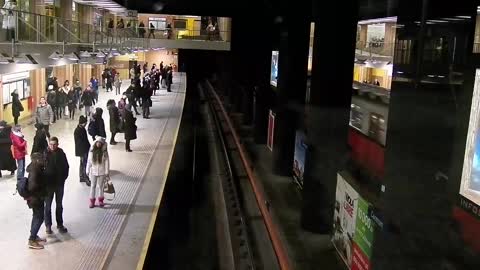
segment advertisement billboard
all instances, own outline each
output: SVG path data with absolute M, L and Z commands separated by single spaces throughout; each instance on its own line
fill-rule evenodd
M 359 195 L 347 181 L 338 173 L 337 177 L 336 198 L 334 215 L 333 236 L 332 242 L 337 251 L 350 270 L 352 262 L 353 242 L 356 228 L 355 228 L 357 213 Z
M 277 87 L 278 73 L 278 67 L 279 51 L 272 51 L 271 67 L 270 82 L 271 85 Z
M 468 132 L 466 146 L 464 160 L 462 175 L 460 190 L 460 194 L 471 201 L 480 206 L 480 138 L 479 134 L 480 122 L 480 69 L 476 69 L 476 73 L 474 89 L 472 101 Z
M 338 173 L 337 177 L 336 198 L 334 216 L 333 235 L 332 242 L 338 253 L 349 269 L 354 270 L 370 270 L 370 260 L 372 253 L 372 249 L 374 237 L 375 224 L 370 215 L 370 206 L 369 202 L 362 198 L 356 190 Z
M 273 150 L 273 141 L 274 137 L 275 119 L 275 115 L 271 109 L 269 112 L 268 129 L 267 146 L 272 152 Z
M 294 157 L 293 172 L 293 176 L 298 185 L 302 187 L 303 185 L 303 179 L 305 164 L 306 154 L 308 147 L 306 143 L 306 137 L 304 132 L 302 131 L 297 131 L 296 133 L 295 144 Z

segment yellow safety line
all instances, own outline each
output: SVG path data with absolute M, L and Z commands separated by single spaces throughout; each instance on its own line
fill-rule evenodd
M 141 270 L 143 269 L 151 239 L 153 232 L 160 204 L 162 199 L 165 186 L 169 171 L 177 139 L 180 125 L 183 114 L 183 108 L 182 108 L 177 126 L 175 133 L 175 137 L 174 137 L 172 150 L 170 154 L 169 159 L 167 163 L 167 168 L 164 172 L 163 179 L 163 183 L 162 185 L 154 207 L 149 226 L 147 231 L 146 236 L 140 256 L 139 260 L 137 264 L 136 270 Z M 185 90 L 186 88 L 186 79 L 185 81 Z M 182 101 L 185 102 L 186 97 Z M 185 94 L 186 95 L 186 91 Z

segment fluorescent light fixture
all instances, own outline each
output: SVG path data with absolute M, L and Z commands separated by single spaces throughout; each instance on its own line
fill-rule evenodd
M 357 23 L 361 25 L 364 24 L 374 24 L 390 22 L 395 22 L 397 21 L 397 17 L 384 17 L 386 18 L 381 18 L 365 20 L 360 21 Z
M 96 56 L 98 58 L 102 58 L 106 57 L 105 53 L 104 53 L 101 51 L 99 51 Z
M 428 75 L 428 77 L 433 78 L 436 76 L 434 75 Z
M 83 58 L 87 58 L 91 57 L 91 54 L 87 51 L 83 51 L 80 53 L 80 57 Z
M 6 64 L 13 63 L 12 59 L 6 54 L 2 53 L 0 55 L 0 64 Z
M 61 58 L 63 58 L 63 56 L 59 54 L 59 53 L 55 51 L 55 52 L 52 53 L 49 57 L 49 59 L 58 60 Z
M 442 23 L 448 23 L 448 21 L 442 20 L 427 20 L 431 22 Z
M 455 16 L 456 18 L 469 19 L 471 18 L 471 16 L 467 16 L 461 15 L 463 16 Z
M 30 55 L 22 53 L 13 59 L 17 64 L 38 64 L 38 62 Z
M 78 61 L 79 59 L 79 58 L 76 54 L 72 52 L 72 53 L 65 55 L 65 58 L 72 61 Z
M 464 21 L 464 19 L 458 18 L 440 18 L 442 19 L 450 21 Z

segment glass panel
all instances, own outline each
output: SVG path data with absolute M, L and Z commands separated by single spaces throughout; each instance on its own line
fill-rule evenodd
M 19 99 L 23 99 L 24 97 L 24 92 L 23 79 L 22 81 L 18 81 L 11 84 L 16 86 L 14 87 L 16 88 L 12 89 L 11 88 L 12 94 L 15 89 L 16 89 L 19 95 Z
M 10 89 L 9 91 L 10 87 L 10 84 L 8 83 L 4 84 L 3 85 L 3 104 L 7 104 L 10 103 Z
M 24 97 L 26 98 L 31 96 L 30 83 L 30 79 L 26 79 L 25 81 L 24 79 L 24 94 L 25 92 Z

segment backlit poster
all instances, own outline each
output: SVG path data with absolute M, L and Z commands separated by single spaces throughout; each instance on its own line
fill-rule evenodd
M 272 152 L 273 150 L 273 141 L 274 137 L 275 119 L 275 115 L 271 109 L 269 113 L 268 128 L 267 146 Z
M 271 85 L 277 87 L 278 73 L 278 65 L 279 51 L 272 51 L 271 67 L 270 82 Z
M 303 186 L 303 178 L 305 165 L 306 153 L 307 149 L 306 138 L 304 132 L 300 131 L 296 132 L 295 144 L 294 157 L 293 172 L 293 176 L 295 180 L 299 186 Z
M 314 35 L 315 23 L 312 22 L 310 26 L 310 35 L 309 48 L 308 65 L 308 72 L 311 72 L 312 68 L 313 52 Z
M 374 224 L 368 213 L 369 203 L 362 198 L 359 198 L 358 203 L 356 222 L 356 226 L 353 247 L 352 270 L 370 270 L 370 261 L 372 249 L 374 233 Z
M 356 228 L 357 211 L 359 195 L 353 188 L 340 174 L 337 174 L 336 200 L 335 204 L 333 228 L 333 236 L 332 240 L 333 244 L 343 261 L 345 262 L 349 269 L 351 269 L 353 253 L 353 246 Z
M 477 68 L 471 109 L 469 125 L 466 146 L 463 168 L 460 191 L 460 194 L 480 206 L 480 138 L 479 134 L 480 110 L 480 69 Z

